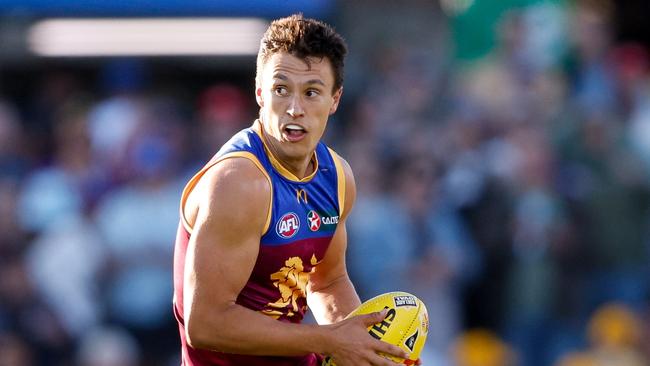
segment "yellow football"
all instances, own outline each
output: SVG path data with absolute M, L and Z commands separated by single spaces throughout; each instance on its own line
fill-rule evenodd
M 412 365 L 419 357 L 425 343 L 428 334 L 429 326 L 428 314 L 424 303 L 418 298 L 410 293 L 397 291 L 379 295 L 364 302 L 347 317 L 366 314 L 388 309 L 388 313 L 383 321 L 367 328 L 369 334 L 375 338 L 397 346 L 401 348 L 411 355 L 409 359 L 402 359 L 386 355 L 384 356 L 400 364 Z M 335 365 L 329 358 L 324 365 Z

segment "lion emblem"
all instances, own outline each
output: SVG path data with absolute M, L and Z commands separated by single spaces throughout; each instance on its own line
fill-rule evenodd
M 306 298 L 306 287 L 309 280 L 310 274 L 313 268 L 308 272 L 305 271 L 302 259 L 299 257 L 291 257 L 285 261 L 285 265 L 277 272 L 273 273 L 270 277 L 273 282 L 274 286 L 278 288 L 281 296 L 276 302 L 267 304 L 267 306 L 276 309 L 282 309 L 289 308 L 286 315 L 289 317 L 294 316 L 299 310 L 298 300 L 302 298 Z M 283 311 L 266 309 L 261 312 L 276 319 L 283 315 Z M 312 255 L 311 264 L 315 265 L 318 263 L 315 255 Z

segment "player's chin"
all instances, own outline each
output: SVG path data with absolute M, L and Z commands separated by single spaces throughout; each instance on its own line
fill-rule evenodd
M 294 142 L 287 142 L 291 154 L 295 158 L 301 158 L 310 157 L 316 148 L 317 143 L 305 139 L 300 141 Z

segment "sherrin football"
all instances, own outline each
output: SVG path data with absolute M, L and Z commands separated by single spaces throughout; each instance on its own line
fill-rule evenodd
M 424 304 L 418 297 L 406 292 L 397 291 L 382 294 L 368 300 L 363 303 L 347 316 L 349 317 L 377 312 L 386 308 L 388 311 L 385 319 L 381 322 L 367 328 L 372 337 L 397 346 L 410 354 L 410 359 L 402 359 L 386 355 L 386 357 L 400 364 L 412 365 L 419 357 L 425 343 L 428 334 L 429 326 L 428 314 Z M 327 365 L 335 365 L 329 359 Z

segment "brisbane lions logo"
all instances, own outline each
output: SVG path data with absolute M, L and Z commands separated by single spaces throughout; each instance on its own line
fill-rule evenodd
M 300 222 L 298 217 L 295 213 L 291 212 L 282 216 L 277 223 L 276 228 L 276 233 L 281 237 L 287 239 L 293 237 L 298 231 L 300 226 Z
M 314 252 L 308 264 L 304 263 L 301 257 L 291 257 L 284 262 L 284 266 L 278 271 L 270 275 L 273 284 L 279 291 L 280 297 L 275 303 L 268 303 L 265 309 L 261 310 L 262 313 L 277 319 L 284 314 L 288 317 L 292 317 L 301 311 L 303 312 L 307 310 L 306 304 L 304 302 L 306 298 L 306 288 L 310 277 L 310 273 L 313 272 L 315 266 L 319 263 Z
M 312 231 L 318 231 L 321 225 L 321 219 L 317 212 L 313 210 L 312 210 L 308 213 L 307 217 L 308 219 L 309 229 Z

